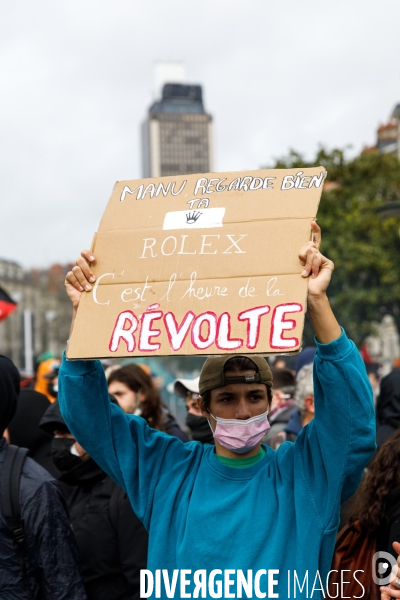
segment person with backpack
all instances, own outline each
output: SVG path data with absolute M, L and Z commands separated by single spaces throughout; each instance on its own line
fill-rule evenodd
M 148 533 L 133 511 L 125 491 L 107 475 L 74 439 L 63 419 L 57 401 L 47 409 L 40 423 L 41 429 L 52 435 L 52 456 L 54 464 L 61 473 L 59 480 L 67 487 L 66 494 L 71 523 L 76 538 L 81 561 L 82 576 L 88 600 L 139 600 L 140 569 L 145 569 L 147 565 L 147 553 Z
M 242 592 L 244 582 L 258 597 L 287 598 L 289 586 L 293 595 L 293 570 L 303 580 L 307 572 L 312 584 L 309 590 L 313 599 L 324 597 L 318 577 L 325 584 L 334 548 L 341 502 L 355 492 L 365 467 L 375 449 L 375 419 L 371 387 L 359 352 L 340 327 L 331 309 L 326 292 L 332 275 L 333 263 L 320 253 L 320 229 L 314 221 L 311 226 L 315 238 L 300 251 L 299 277 L 309 277 L 307 305 L 309 317 L 317 339 L 317 351 L 314 361 L 314 394 L 315 416 L 302 430 L 294 443 L 286 442 L 276 451 L 260 443 L 269 427 L 268 412 L 272 398 L 272 375 L 266 360 L 258 355 L 227 354 L 209 357 L 204 363 L 200 376 L 198 405 L 214 435 L 215 447 L 197 442 L 186 443 L 149 427 L 141 417 L 129 415 L 110 403 L 103 370 L 100 361 L 63 359 L 59 379 L 59 401 L 62 414 L 73 434 L 101 466 L 126 490 L 134 510 L 149 531 L 148 586 L 154 581 L 155 598 L 178 597 L 211 597 L 234 597 L 237 587 Z M 94 275 L 90 267 L 92 253 L 86 250 L 66 279 L 66 287 L 75 312 L 84 289 L 90 290 Z
M 78 551 L 69 520 L 64 497 L 57 483 L 50 474 L 30 458 L 26 456 L 27 450 L 7 445 L 5 438 L 0 437 L 0 600 L 87 600 L 81 577 Z M 20 378 L 18 370 L 9 358 L 0 355 L 0 436 L 15 415 L 20 388 Z
M 17 409 L 15 414 L 8 427 L 9 440 L 9 444 L 29 449 L 28 457 L 29 456 L 45 469 L 56 479 L 61 475 L 52 462 L 50 449 L 52 437 L 48 434 L 39 428 L 39 423 L 44 414 L 51 404 L 46 396 L 32 389 L 21 389 L 17 404 Z

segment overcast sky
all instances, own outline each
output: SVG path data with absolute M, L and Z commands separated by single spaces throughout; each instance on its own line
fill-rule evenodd
M 158 60 L 184 60 L 188 83 L 202 84 L 206 109 L 213 115 L 215 127 L 215 171 L 256 169 L 294 148 L 312 157 L 320 142 L 328 147 L 352 145 L 354 152 L 375 141 L 376 126 L 387 119 L 395 104 L 400 101 L 400 0 L 339 0 L 324 2 L 313 0 L 135 0 L 0 0 L 0 141 L 0 207 L 0 257 L 17 261 L 26 267 L 73 261 L 81 249 L 89 246 L 115 181 L 141 177 L 139 126 L 152 99 L 154 61 Z

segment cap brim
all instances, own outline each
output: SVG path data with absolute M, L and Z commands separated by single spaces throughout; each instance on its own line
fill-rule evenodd
M 192 379 L 179 379 L 175 380 L 174 385 L 174 394 L 180 397 L 184 397 L 187 395 L 187 391 L 194 393 L 199 393 L 199 377 Z

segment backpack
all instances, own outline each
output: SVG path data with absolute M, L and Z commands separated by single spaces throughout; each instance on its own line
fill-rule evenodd
M 348 583 L 344 583 L 343 588 L 344 596 L 351 597 L 361 597 L 365 600 L 380 600 L 381 596 L 379 586 L 375 584 L 372 577 L 373 557 L 377 551 L 375 535 L 370 532 L 361 525 L 360 521 L 355 521 L 354 523 L 347 525 L 339 532 L 337 536 L 331 570 L 335 572 L 330 573 L 328 590 L 331 597 L 340 597 L 341 591 L 341 571 L 350 571 L 350 573 L 344 573 L 343 581 Z M 352 575 L 356 572 L 357 581 Z M 360 582 L 364 588 L 365 592 L 363 593 Z
M 1 512 L 7 523 L 13 533 L 13 544 L 16 555 L 22 571 L 24 581 L 29 591 L 29 585 L 26 577 L 24 559 L 24 535 L 21 520 L 21 510 L 19 498 L 21 471 L 29 450 L 25 448 L 20 448 L 13 445 L 9 445 L 6 450 L 1 473 Z

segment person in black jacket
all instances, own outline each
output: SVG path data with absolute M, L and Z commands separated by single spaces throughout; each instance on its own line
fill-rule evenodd
M 377 413 L 377 445 L 379 447 L 388 439 L 392 436 L 396 429 L 400 427 L 400 367 L 395 367 L 391 372 L 381 380 L 380 387 L 380 393 L 377 400 L 376 415 Z
M 69 487 L 67 499 L 72 526 L 78 545 L 82 567 L 82 575 L 88 600 L 134 600 L 140 598 L 140 569 L 146 569 L 148 533 L 133 511 L 126 494 L 112 479 L 105 474 L 95 462 L 74 439 L 67 428 L 59 410 L 58 403 L 56 402 L 50 406 L 41 420 L 40 427 L 45 431 L 54 435 L 52 446 L 53 462 L 62 473 L 60 480 Z
M 24 570 L 22 569 L 13 545 L 13 534 L 10 525 L 0 512 L 0 600 L 79 600 L 87 600 L 80 573 L 78 552 L 68 516 L 64 497 L 57 483 L 49 473 L 28 457 L 25 461 L 21 472 L 19 501 L 21 510 L 21 521 L 24 537 L 23 556 Z M 0 436 L 14 416 L 17 406 L 20 384 L 20 378 L 18 370 L 8 358 L 0 355 Z M 7 449 L 5 437 L 0 437 L 0 482 L 3 464 Z
M 46 396 L 32 389 L 21 389 L 18 400 L 16 413 L 8 426 L 9 443 L 29 449 L 29 456 L 32 458 L 52 475 L 56 479 L 59 477 L 60 473 L 53 463 L 51 456 L 51 448 L 52 436 L 46 432 L 39 428 L 39 423 L 44 414 L 51 404 Z

